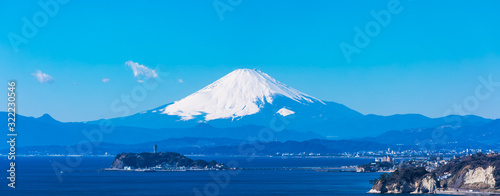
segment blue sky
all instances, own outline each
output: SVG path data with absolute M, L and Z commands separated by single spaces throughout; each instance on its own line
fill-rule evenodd
M 480 91 L 489 94 L 488 98 L 473 102 L 476 88 L 481 84 L 480 77 L 500 82 L 500 18 L 498 14 L 499 1 L 466 1 L 459 4 L 454 1 L 313 1 L 283 1 L 245 0 L 231 4 L 227 0 L 205 1 L 118 1 L 114 2 L 90 1 L 70 1 L 65 4 L 57 4 L 59 9 L 52 13 L 47 12 L 35 1 L 22 0 L 18 1 L 2 1 L 0 5 L 0 81 L 7 82 L 14 78 L 17 82 L 18 113 L 29 116 L 39 116 L 46 113 L 61 121 L 82 121 L 120 116 L 109 108 L 113 101 L 143 85 L 124 62 L 131 61 L 165 73 L 164 81 L 157 88 L 148 91 L 145 99 L 132 108 L 131 113 L 138 112 L 178 100 L 196 91 L 237 68 L 257 68 L 286 84 L 320 99 L 340 103 L 365 114 L 390 115 L 394 114 L 417 113 L 432 117 L 439 117 L 456 104 L 467 102 L 476 105 L 465 112 L 489 118 L 500 118 L 500 86 L 490 91 Z M 370 12 L 381 13 L 398 4 L 399 13 L 391 13 L 389 24 L 380 27 L 367 44 L 347 60 L 340 47 L 342 42 L 355 46 L 355 26 L 364 31 L 367 25 L 377 21 Z M 37 30 L 15 48 L 11 42 L 12 33 L 23 37 L 24 18 L 33 23 L 33 16 L 39 20 Z M 53 80 L 41 83 L 35 77 L 37 70 L 49 75 Z M 229 9 L 220 15 L 213 3 Z M 1 110 L 6 111 L 6 105 Z

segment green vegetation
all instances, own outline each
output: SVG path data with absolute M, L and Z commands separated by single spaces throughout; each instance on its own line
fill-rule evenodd
M 124 166 L 131 166 L 135 168 L 144 168 L 153 167 L 161 164 L 174 166 L 177 167 L 196 167 L 200 168 L 211 167 L 215 167 L 217 164 L 217 162 L 213 160 L 209 162 L 202 160 L 193 160 L 181 154 L 173 152 L 161 152 L 159 153 L 122 153 L 117 155 L 111 167 L 112 168 L 116 168 L 123 169 Z
M 465 156 L 451 160 L 447 163 L 439 166 L 430 172 L 424 167 L 420 167 L 409 165 L 405 167 L 400 167 L 390 174 L 384 173 L 377 179 L 368 181 L 373 185 L 372 189 L 382 192 L 399 191 L 403 193 L 407 193 L 418 190 L 424 193 L 427 191 L 435 190 L 435 188 L 448 188 L 448 187 L 478 190 L 487 189 L 500 189 L 500 154 L 485 154 L 479 153 L 469 156 Z M 471 185 L 465 185 L 463 177 L 469 172 L 479 168 L 486 169 L 490 167 L 494 168 L 492 174 L 495 181 L 494 188 L 491 183 L 478 183 Z M 426 182 L 426 187 L 422 187 L 422 179 L 426 178 L 429 177 Z M 428 185 L 431 181 L 432 185 Z
M 480 153 L 469 156 L 465 156 L 455 159 L 451 160 L 449 163 L 438 168 L 434 172 L 438 175 L 443 175 L 446 171 L 452 174 L 456 174 L 460 172 L 464 167 L 476 168 L 480 167 L 485 168 L 491 166 L 495 168 L 493 175 L 495 178 L 495 188 L 500 190 L 500 155 L 496 154 L 487 154 Z
M 382 184 L 389 183 L 396 183 L 408 182 L 413 183 L 416 179 L 420 179 L 421 178 L 425 175 L 429 173 L 422 167 L 408 167 L 406 168 L 400 168 L 393 172 L 389 174 L 385 173 L 380 176 L 378 180 L 380 180 Z M 372 182 L 374 180 L 370 180 L 370 184 L 375 184 L 376 180 Z

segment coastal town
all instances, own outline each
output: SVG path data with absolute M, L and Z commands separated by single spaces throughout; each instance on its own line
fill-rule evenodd
M 401 160 L 399 164 L 394 163 L 394 159 L 388 156 L 368 164 L 357 166 L 357 172 L 382 172 L 379 178 L 369 182 L 374 185 L 368 193 L 398 193 L 427 194 L 431 193 L 438 194 L 465 195 L 500 195 L 497 179 L 499 178 L 497 169 L 500 165 L 500 154 L 496 153 L 477 153 L 475 154 L 468 154 L 464 156 L 451 159 L 444 158 L 441 156 L 431 156 L 426 159 L 412 159 L 407 161 Z
M 439 167 L 448 163 L 451 158 L 445 158 L 441 155 L 439 156 L 429 156 L 428 158 L 410 159 L 401 159 L 397 164 L 394 157 L 387 156 L 380 158 L 375 158 L 374 162 L 367 164 L 361 165 L 356 168 L 356 172 L 394 172 L 397 168 L 416 167 L 423 167 L 428 171 L 432 171 Z

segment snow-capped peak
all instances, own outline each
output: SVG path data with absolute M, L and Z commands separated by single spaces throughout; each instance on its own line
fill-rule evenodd
M 294 114 L 295 112 L 288 109 L 284 107 L 280 109 L 277 113 L 278 113 L 283 116 L 286 116 Z
M 272 104 L 275 97 L 280 96 L 287 97 L 295 101 L 303 104 L 316 102 L 323 103 L 319 100 L 296 90 L 283 84 L 266 74 L 258 70 L 252 69 L 237 69 L 221 78 L 213 83 L 194 93 L 166 107 L 162 114 L 175 115 L 180 116 L 182 120 L 188 120 L 200 115 L 204 115 L 206 121 L 215 119 L 240 117 L 257 113 L 267 103 Z

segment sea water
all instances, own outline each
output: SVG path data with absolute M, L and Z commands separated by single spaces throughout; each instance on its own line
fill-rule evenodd
M 331 167 L 349 166 L 369 163 L 373 159 L 353 158 L 303 158 L 281 157 L 255 157 L 189 156 L 194 159 L 213 160 L 226 163 L 236 163 L 241 167 L 250 170 L 224 171 L 196 171 L 174 172 L 137 172 L 101 171 L 100 169 L 109 167 L 115 157 L 90 157 L 85 157 L 38 157 L 17 157 L 16 164 L 16 189 L 7 186 L 8 164 L 6 157 L 0 157 L 0 168 L 4 171 L 0 178 L 0 195 L 155 195 L 365 195 L 371 187 L 369 180 L 377 178 L 381 173 L 326 172 L 320 172 L 308 169 L 276 170 L 272 168 Z M 61 172 L 59 168 L 61 164 L 68 167 Z

